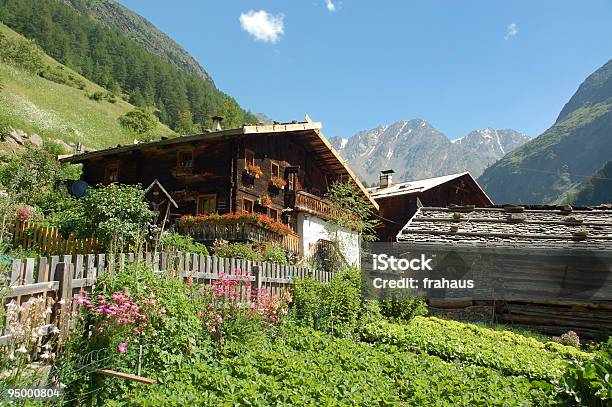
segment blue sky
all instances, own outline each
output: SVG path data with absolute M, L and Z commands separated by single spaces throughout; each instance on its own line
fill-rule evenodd
M 358 131 L 404 119 L 423 118 L 453 140 L 478 127 L 511 128 L 536 136 L 552 124 L 564 104 L 588 75 L 612 58 L 612 0 L 541 0 L 475 1 L 453 0 L 407 1 L 322 0 L 232 1 L 187 0 L 119 0 L 126 6 L 148 19 L 189 51 L 212 75 L 218 87 L 238 100 L 242 106 L 256 112 L 263 112 L 277 120 L 302 120 L 305 113 L 322 122 L 326 136 L 351 136 Z

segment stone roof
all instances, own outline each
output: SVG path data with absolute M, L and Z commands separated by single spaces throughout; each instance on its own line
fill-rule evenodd
M 603 205 L 598 207 L 542 206 L 513 206 L 476 208 L 472 206 L 443 208 L 435 207 L 421 207 L 400 232 L 397 237 L 398 241 L 437 245 L 442 244 L 454 246 L 466 245 L 484 247 L 502 247 L 557 248 L 606 249 L 612 251 L 612 205 Z

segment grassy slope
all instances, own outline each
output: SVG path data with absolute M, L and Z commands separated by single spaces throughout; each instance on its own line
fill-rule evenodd
M 135 136 L 118 124 L 118 117 L 133 109 L 132 105 L 120 99 L 114 104 L 107 101 L 96 101 L 88 99 L 87 94 L 105 90 L 66 67 L 63 68 L 86 82 L 86 89 L 82 90 L 53 82 L 6 64 L 0 62 L 0 79 L 5 87 L 0 93 L 0 117 L 8 119 L 12 127 L 21 129 L 29 133 L 36 133 L 45 138 L 60 139 L 70 143 L 80 142 L 87 147 L 100 148 L 133 142 Z M 174 134 L 166 125 L 159 124 L 153 134 L 157 136 Z M 0 31 L 10 38 L 24 38 L 1 23 Z M 63 66 L 47 55 L 45 63 L 52 66 Z

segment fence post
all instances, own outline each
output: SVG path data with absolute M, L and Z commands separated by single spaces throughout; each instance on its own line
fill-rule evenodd
M 58 297 L 57 300 L 60 305 L 58 325 L 63 338 L 67 333 L 68 323 L 70 315 L 69 310 L 70 312 L 72 287 L 71 263 L 68 262 L 58 263 L 54 280 L 59 281 Z
M 259 293 L 262 287 L 262 269 L 259 264 L 255 264 L 252 268 L 253 275 L 255 276 L 255 284 L 257 291 L 257 293 Z

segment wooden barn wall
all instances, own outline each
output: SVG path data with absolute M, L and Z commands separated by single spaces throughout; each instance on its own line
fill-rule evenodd
M 118 183 L 135 184 L 139 183 L 146 187 L 152 182 L 157 179 L 176 200 L 179 208 L 173 210 L 173 215 L 190 214 L 196 214 L 197 197 L 200 195 L 217 194 L 217 208 L 221 214 L 230 211 L 230 190 L 231 182 L 230 171 L 232 160 L 230 140 L 211 143 L 198 142 L 188 145 L 174 146 L 163 148 L 151 148 L 130 152 L 116 156 L 96 158 L 88 160 L 84 163 L 83 180 L 92 186 L 105 183 L 106 170 L 109 165 L 119 164 Z M 180 175 L 175 172 L 177 165 L 179 151 L 193 151 L 193 169 L 192 174 Z

